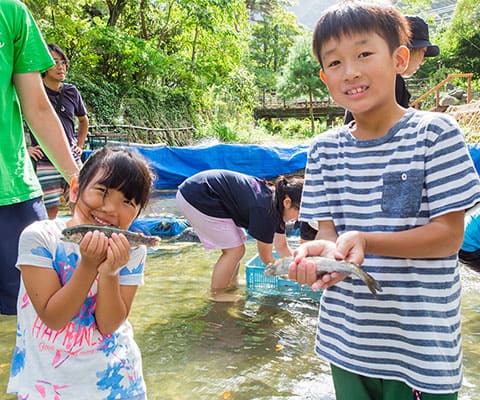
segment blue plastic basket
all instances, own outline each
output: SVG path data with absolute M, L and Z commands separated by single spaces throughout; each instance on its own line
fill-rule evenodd
M 308 286 L 302 286 L 296 282 L 276 276 L 264 276 L 265 265 L 257 254 L 246 263 L 246 273 L 247 291 L 253 294 L 257 294 L 273 296 L 279 296 L 300 299 L 307 299 L 316 301 L 320 300 L 322 294 L 322 290 L 313 290 Z

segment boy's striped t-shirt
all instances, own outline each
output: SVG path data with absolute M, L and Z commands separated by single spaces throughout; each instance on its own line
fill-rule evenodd
M 347 231 L 392 232 L 404 231 L 428 224 L 432 218 L 471 207 L 480 200 L 480 184 L 462 134 L 456 122 L 447 115 L 409 109 L 399 122 L 383 137 L 375 140 L 357 140 L 350 133 L 348 127 L 337 128 L 318 136 L 309 149 L 300 220 L 333 220 L 339 235 Z M 457 256 L 429 259 L 412 259 L 392 258 L 366 254 L 362 267 L 379 281 L 384 290 L 374 298 L 362 281 L 350 276 L 324 292 L 321 302 L 316 344 L 316 352 L 330 362 L 349 371 L 367 376 L 399 380 L 421 391 L 433 393 L 446 393 L 458 391 L 462 380 L 460 313 L 460 298 L 461 288 Z

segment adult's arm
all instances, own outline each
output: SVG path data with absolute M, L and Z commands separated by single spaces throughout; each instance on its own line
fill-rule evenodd
M 82 116 L 78 117 L 78 142 L 77 144 L 80 149 L 83 149 L 83 147 L 85 143 L 87 137 L 89 125 L 89 120 L 87 115 Z

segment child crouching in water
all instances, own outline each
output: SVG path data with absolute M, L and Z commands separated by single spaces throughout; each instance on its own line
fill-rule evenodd
M 110 238 L 100 231 L 87 232 L 79 244 L 62 241 L 62 229 L 85 224 L 127 229 L 149 201 L 152 184 L 152 174 L 145 160 L 137 154 L 123 149 L 112 150 L 106 147 L 90 156 L 80 172 L 79 178 L 71 180 L 70 199 L 73 204 L 72 219 L 65 221 L 61 219 L 38 221 L 27 227 L 21 235 L 17 265 L 22 277 L 18 300 L 18 315 L 16 345 L 12 362 L 11 373 L 7 391 L 16 394 L 19 399 L 136 399 L 146 399 L 146 388 L 143 376 L 140 350 L 134 340 L 132 327 L 127 319 L 138 286 L 143 284 L 143 274 L 146 257 L 146 246 L 131 248 L 125 235 L 113 233 Z

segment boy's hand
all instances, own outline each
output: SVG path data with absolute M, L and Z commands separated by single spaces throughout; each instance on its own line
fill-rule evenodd
M 28 150 L 29 155 L 33 160 L 38 161 L 44 156 L 44 153 L 42 151 L 40 146 L 38 145 L 36 146 L 31 146 L 27 147 L 27 152 Z
M 336 248 L 333 254 L 337 260 L 345 260 L 357 263 L 359 266 L 364 262 L 364 249 L 366 244 L 360 233 L 356 231 L 351 231 L 343 234 L 338 237 L 336 243 Z M 344 279 L 348 276 L 339 272 L 333 272 L 331 273 L 327 273 L 321 276 L 311 287 L 316 290 L 321 289 L 323 290 L 336 284 Z M 302 262 L 308 262 L 306 259 Z M 309 263 L 313 264 L 315 263 L 311 262 Z
M 342 260 L 343 259 L 353 262 L 359 265 L 363 264 L 366 246 L 366 242 L 360 231 L 350 231 L 340 235 L 337 239 L 336 244 L 337 252 Z
M 345 275 L 337 273 L 329 274 L 325 274 L 321 277 L 317 276 L 316 266 L 314 262 L 304 257 L 311 256 L 320 256 L 332 258 L 336 258 L 337 252 L 336 247 L 334 242 L 323 240 L 316 240 L 302 244 L 295 252 L 294 261 L 289 267 L 289 271 L 288 278 L 301 284 L 306 284 L 312 287 L 313 290 L 323 289 L 334 284 L 342 279 L 344 279 Z M 340 278 L 335 275 L 341 275 L 341 278 L 333 282 L 331 278 Z
M 80 252 L 82 257 L 81 264 L 90 268 L 98 268 L 99 264 L 107 257 L 108 242 L 108 238 L 104 233 L 97 231 L 87 232 L 79 244 Z
M 98 266 L 98 272 L 101 274 L 105 274 L 111 276 L 117 275 L 120 269 L 127 264 L 130 258 L 130 245 L 128 241 L 124 235 L 120 234 L 112 233 L 111 237 L 108 241 L 107 255 L 105 260 Z

